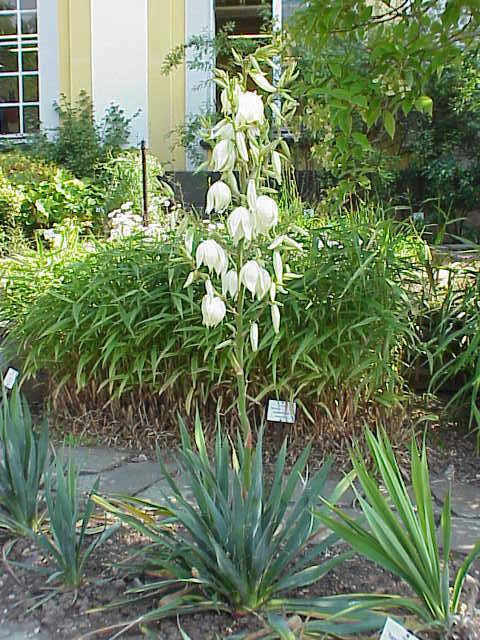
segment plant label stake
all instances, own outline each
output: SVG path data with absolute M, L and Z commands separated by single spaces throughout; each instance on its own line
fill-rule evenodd
M 297 403 L 277 400 L 269 400 L 267 412 L 267 421 L 294 424 L 296 417 L 296 404 Z
M 9 368 L 4 378 L 3 384 L 6 389 L 11 390 L 13 387 L 18 377 L 19 373 L 16 369 L 12 368 Z
M 391 618 L 387 618 L 386 622 L 381 635 L 380 640 L 418 640 L 418 638 L 409 632 L 403 627 Z

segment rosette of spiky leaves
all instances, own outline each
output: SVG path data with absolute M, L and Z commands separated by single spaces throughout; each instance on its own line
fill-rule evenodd
M 158 578 L 126 593 L 131 599 L 154 598 L 159 606 L 137 620 L 140 625 L 167 617 L 207 610 L 221 610 L 233 613 L 254 612 L 264 618 L 269 627 L 282 627 L 290 612 L 311 618 L 311 633 L 331 632 L 338 623 L 340 633 L 354 633 L 360 629 L 377 629 L 384 621 L 386 616 L 368 610 L 375 603 L 373 598 L 344 596 L 311 599 L 291 597 L 292 592 L 316 582 L 347 557 L 349 553 L 338 553 L 326 559 L 322 556 L 338 539 L 336 535 L 328 535 L 319 541 L 316 537 L 323 529 L 313 515 L 313 509 L 325 492 L 330 463 L 325 464 L 314 476 L 304 478 L 309 454 L 309 447 L 300 455 L 289 474 L 285 474 L 286 442 L 281 448 L 269 481 L 263 466 L 262 432 L 253 449 L 248 449 L 240 437 L 234 447 L 218 428 L 212 460 L 208 456 L 202 428 L 197 416 L 194 444 L 181 421 L 182 447 L 178 454 L 179 474 L 191 497 L 186 496 L 184 487 L 180 487 L 174 475 L 160 458 L 162 473 L 168 488 L 164 494 L 165 507 L 132 498 L 107 501 L 96 496 L 95 501 L 153 540 L 153 544 L 146 550 L 143 563 L 135 563 L 131 568 Z M 140 511 L 148 505 L 168 516 L 159 522 Z M 330 498 L 334 503 L 350 482 L 347 476 L 333 491 Z
M 9 396 L 3 387 L 1 401 L 0 422 L 0 528 L 16 535 L 28 535 L 37 528 L 41 519 L 42 488 L 43 476 L 48 460 L 48 425 L 46 420 L 38 432 L 34 428 L 30 411 L 27 402 L 15 387 Z
M 358 452 L 352 453 L 352 461 L 361 489 L 354 489 L 366 520 L 365 526 L 355 521 L 347 514 L 331 505 L 339 518 L 333 518 L 324 512 L 318 514 L 320 520 L 350 544 L 353 549 L 403 579 L 411 588 L 418 598 L 401 602 L 428 624 L 448 628 L 459 608 L 462 589 L 470 567 L 480 553 L 480 540 L 466 558 L 455 576 L 451 591 L 449 568 L 451 548 L 451 525 L 450 494 L 447 493 L 441 517 L 440 532 L 442 551 L 438 543 L 425 442 L 420 451 L 414 438 L 411 445 L 411 478 L 413 490 L 413 500 L 410 496 L 388 437 L 383 430 L 379 430 L 377 436 L 366 429 L 366 439 L 379 480 L 375 478 L 365 464 L 364 457 Z
M 88 528 L 92 517 L 95 504 L 92 499 L 92 493 L 98 489 L 98 479 L 89 494 L 83 512 L 80 507 L 80 499 L 77 489 L 78 471 L 70 458 L 65 466 L 61 458 L 57 457 L 54 463 L 45 476 L 46 494 L 49 522 L 49 532 L 41 533 L 38 537 L 39 546 L 46 552 L 55 567 L 48 580 L 49 582 L 58 581 L 64 586 L 70 588 L 78 588 L 83 581 L 86 563 L 94 551 L 102 544 L 117 530 L 119 526 L 105 527 L 100 534 L 89 532 Z M 87 546 L 86 541 L 88 533 L 92 533 L 93 539 Z

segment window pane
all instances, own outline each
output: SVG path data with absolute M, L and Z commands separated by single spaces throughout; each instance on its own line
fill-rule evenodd
M 0 15 L 0 35 L 13 35 L 17 33 L 17 19 L 16 15 Z
M 37 16 L 36 12 L 30 12 L 21 14 L 21 24 L 22 34 L 37 34 Z
M 9 10 L 13 9 L 16 10 L 17 8 L 17 0 L 0 0 L 0 10 Z
M 20 132 L 20 116 L 18 107 L 0 107 L 0 135 L 15 134 Z
M 23 102 L 39 102 L 38 76 L 23 76 Z
M 24 109 L 24 133 L 33 133 L 38 131 L 40 123 L 39 118 L 39 107 L 35 106 L 25 106 Z
M 37 1 L 35 0 L 20 0 L 20 9 L 36 9 L 37 7 Z
M 22 50 L 22 69 L 25 71 L 38 71 L 38 51 L 34 50 Z
M 11 44 L 13 45 L 0 46 L 0 72 L 14 72 L 18 71 L 18 50 L 16 44 Z
M 19 102 L 19 95 L 18 76 L 5 77 L 0 76 L 0 102 L 6 103 L 4 102 L 12 103 Z

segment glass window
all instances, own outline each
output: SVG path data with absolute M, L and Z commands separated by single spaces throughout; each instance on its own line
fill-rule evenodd
M 18 75 L 12 76 L 0 76 L 0 102 L 5 103 L 19 103 L 19 96 Z
M 20 110 L 18 106 L 16 107 L 0 107 L 0 135 L 5 135 L 20 134 Z
M 36 12 L 26 12 L 21 14 L 21 26 L 22 34 L 37 34 L 37 17 Z
M 0 73 L 17 72 L 18 70 L 18 48 L 16 44 L 6 44 L 0 43 Z
M 37 0 L 0 0 L 0 135 L 21 135 L 38 131 L 40 125 L 39 120 L 39 74 L 38 45 Z
M 17 35 L 17 14 L 10 15 L 12 14 L 0 14 L 0 36 L 9 35 Z

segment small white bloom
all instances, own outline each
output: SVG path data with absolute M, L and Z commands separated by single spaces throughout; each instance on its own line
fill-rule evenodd
M 248 204 L 251 210 L 254 212 L 257 199 L 256 185 L 254 180 L 250 179 L 248 182 L 247 191 L 247 196 Z
M 245 207 L 236 207 L 230 214 L 227 219 L 227 228 L 234 243 L 236 246 L 243 238 L 249 242 L 250 242 L 252 238 L 254 228 L 254 224 L 251 212 Z
M 225 251 L 213 238 L 200 243 L 197 248 L 196 253 L 196 264 L 198 269 L 203 264 L 208 268 L 210 272 L 213 270 L 219 275 L 227 270 L 228 263 L 228 259 Z
M 57 235 L 54 229 L 47 229 L 43 231 L 43 235 L 46 240 L 52 241 L 54 240 L 56 235 Z
M 277 282 L 281 284 L 283 279 L 283 265 L 281 256 L 279 252 L 280 251 L 275 250 L 273 253 L 273 262 L 274 270 Z
M 222 120 L 213 127 L 211 134 L 212 138 L 217 138 L 221 140 L 233 140 L 235 137 L 235 131 L 233 125 L 225 120 Z
M 215 146 L 212 153 L 211 164 L 212 171 L 223 172 L 232 170 L 235 163 L 235 151 L 233 143 L 231 140 L 226 139 L 224 140 L 220 140 Z
M 223 182 L 219 180 L 210 187 L 207 194 L 207 204 L 205 212 L 208 216 L 213 210 L 221 214 L 230 205 L 231 199 L 231 192 L 228 186 Z
M 275 174 L 275 176 L 278 182 L 281 183 L 282 179 L 282 166 L 281 157 L 279 153 L 273 150 L 272 155 L 272 162 L 273 170 Z
M 280 235 L 267 247 L 271 250 L 277 249 L 279 247 L 283 245 L 293 248 L 301 252 L 303 249 L 302 245 L 286 235 Z
M 262 195 L 257 198 L 255 205 L 255 212 L 256 230 L 260 233 L 264 234 L 268 233 L 271 229 L 277 225 L 279 216 L 277 203 L 273 199 L 266 195 Z
M 188 229 L 185 234 L 184 245 L 185 243 L 185 248 L 189 256 L 192 254 L 194 237 L 194 232 L 192 229 Z
M 238 276 L 237 272 L 232 269 L 222 275 L 222 293 L 224 297 L 228 294 L 234 299 L 236 298 L 238 291 L 238 284 L 239 286 Z
M 207 294 L 203 298 L 201 307 L 203 319 L 203 323 L 208 327 L 214 327 L 222 322 L 226 314 L 226 305 L 220 297 Z
M 272 281 L 272 283 L 270 289 L 270 299 L 272 303 L 274 303 L 276 298 L 276 292 L 277 288 L 275 282 Z
M 241 92 L 238 97 L 238 104 L 236 116 L 236 125 L 249 124 L 259 124 L 263 123 L 265 118 L 263 100 L 256 92 Z
M 195 276 L 195 272 L 191 271 L 193 272 L 190 272 L 183 286 L 183 288 L 187 288 L 194 282 Z
M 253 352 L 257 352 L 258 348 L 258 341 L 259 335 L 258 324 L 255 322 L 253 322 L 250 327 L 250 339 L 252 350 Z
M 248 159 L 249 159 L 245 136 L 243 132 L 237 132 L 236 137 L 236 143 L 237 149 L 242 160 L 248 163 Z
M 278 305 L 275 304 L 271 306 L 271 315 L 272 323 L 275 334 L 279 334 L 280 322 L 280 311 Z
M 271 288 L 272 281 L 269 273 L 266 269 L 262 268 L 260 270 L 260 276 L 257 285 L 256 290 L 258 301 L 265 297 L 269 292 Z

